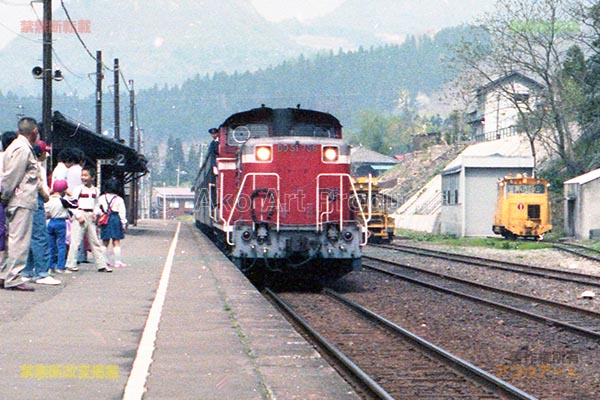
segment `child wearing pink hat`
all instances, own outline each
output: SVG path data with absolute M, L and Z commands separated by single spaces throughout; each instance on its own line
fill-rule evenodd
M 70 217 L 70 213 L 69 208 L 77 208 L 76 203 L 70 202 L 64 198 L 68 185 L 67 180 L 57 180 L 52 183 L 52 193 L 48 202 L 44 204 L 47 217 L 50 217 L 47 227 L 49 239 L 49 247 L 50 253 L 49 264 L 49 268 L 56 273 L 72 273 L 66 269 L 66 235 L 67 221 Z

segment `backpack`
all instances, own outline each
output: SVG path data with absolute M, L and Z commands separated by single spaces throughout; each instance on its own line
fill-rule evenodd
M 108 223 L 109 217 L 112 212 L 111 207 L 113 200 L 118 196 L 114 196 L 108 203 L 108 208 L 105 212 L 102 205 L 100 207 L 102 214 L 99 215 L 96 221 L 97 225 L 103 227 L 101 226 L 106 226 Z

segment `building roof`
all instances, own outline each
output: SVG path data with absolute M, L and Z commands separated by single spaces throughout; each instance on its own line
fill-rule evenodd
M 564 182 L 564 184 L 577 184 L 582 185 L 597 179 L 600 178 L 600 167 L 599 169 L 593 170 L 587 173 L 573 178 Z
M 398 164 L 399 162 L 396 158 L 392 157 L 373 151 L 362 146 L 356 147 L 351 147 L 351 162 L 354 163 L 385 164 Z
M 194 192 L 188 187 L 156 187 L 152 189 L 161 197 L 190 197 L 194 198 Z
M 52 120 L 53 126 L 51 143 L 54 154 L 58 154 L 63 149 L 69 147 L 76 147 L 83 150 L 87 158 L 94 161 L 102 159 L 114 160 L 113 168 L 128 172 L 136 172 L 143 173 L 147 172 L 146 159 L 133 148 L 113 139 L 97 134 L 88 127 L 80 123 L 65 116 L 59 112 L 55 110 Z
M 518 80 L 530 87 L 535 87 L 538 89 L 542 89 L 545 87 L 543 85 L 531 78 L 530 78 L 519 72 L 512 72 L 507 74 L 478 88 L 477 91 L 480 95 L 508 82 Z
M 531 150 L 528 141 L 518 135 L 498 140 L 477 143 L 469 146 L 457 157 L 444 168 L 444 175 L 464 166 L 469 167 L 477 167 L 478 165 L 487 161 L 481 161 L 482 158 L 489 157 L 495 158 L 496 162 L 503 161 L 497 158 L 502 157 L 504 161 L 511 165 L 503 163 L 495 167 L 501 166 L 512 167 L 525 167 L 529 168 L 533 167 L 533 157 L 531 157 Z M 485 167 L 483 164 L 478 166 Z

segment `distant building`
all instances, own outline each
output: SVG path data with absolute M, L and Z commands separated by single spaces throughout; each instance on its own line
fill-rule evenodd
M 577 239 L 597 239 L 600 235 L 600 209 L 598 206 L 598 200 L 600 197 L 600 168 L 571 179 L 564 182 L 564 186 L 565 208 L 564 212 L 565 218 L 565 234 L 569 236 L 573 236 Z
M 518 121 L 519 111 L 516 104 L 521 103 L 532 108 L 536 107 L 539 97 L 538 93 L 545 87 L 532 79 L 518 72 L 513 72 L 478 88 L 475 95 L 476 99 L 475 109 L 469 113 L 468 122 L 472 128 L 472 140 L 478 142 L 494 140 L 518 134 Z
M 400 162 L 395 158 L 373 151 L 362 146 L 361 146 L 351 148 L 351 174 L 354 176 L 366 176 L 370 174 L 375 177 L 386 171 Z
M 152 216 L 153 218 L 164 219 L 175 219 L 175 218 L 187 215 L 192 215 L 194 207 L 194 194 L 189 187 L 184 188 L 172 187 L 156 187 L 153 189 L 152 200 L 153 207 Z
M 470 156 L 462 155 L 442 171 L 441 192 L 442 202 L 440 224 L 440 233 L 445 234 L 451 234 L 459 237 L 474 236 L 487 236 L 493 234 L 492 229 L 496 204 L 498 178 L 510 174 L 525 173 L 532 177 L 533 169 L 533 158 L 529 156 L 505 156 L 498 154 L 493 154 L 488 156 Z

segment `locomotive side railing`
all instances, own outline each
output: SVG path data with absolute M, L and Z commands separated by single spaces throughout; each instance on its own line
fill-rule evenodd
M 333 213 L 336 209 L 330 209 L 330 200 L 326 204 L 326 208 L 323 212 L 321 209 L 320 195 L 321 191 L 321 179 L 327 177 L 339 178 L 339 193 L 341 197 L 344 193 L 343 188 L 344 179 L 347 179 L 352 189 L 352 195 L 355 203 L 358 208 L 362 218 L 361 230 L 363 235 L 362 245 L 366 245 L 368 238 L 368 223 L 371 217 L 370 210 L 368 216 L 366 216 L 361 204 L 358 194 L 351 175 L 342 173 L 325 173 L 317 175 L 316 196 L 316 218 L 315 225 L 318 232 L 322 231 L 325 223 L 330 221 L 323 221 L 324 217 Z M 339 198 L 337 202 L 338 203 L 339 221 L 339 229 L 341 233 L 344 226 L 344 198 Z M 369 192 L 368 205 L 371 201 Z
M 223 194 L 221 190 L 220 207 L 220 217 L 224 224 L 223 228 L 226 233 L 226 239 L 228 244 L 232 246 L 235 245 L 231 237 L 234 227 L 231 222 L 235 212 L 239 207 L 240 199 L 247 184 L 250 178 L 252 178 L 251 185 L 252 183 L 252 191 L 256 190 L 256 178 L 259 177 L 263 178 L 267 176 L 271 176 L 276 178 L 276 189 L 277 195 L 275 198 L 276 202 L 275 206 L 276 214 L 276 231 L 279 231 L 280 225 L 280 195 L 279 197 L 280 189 L 280 176 L 276 173 L 247 173 L 243 178 L 238 190 L 232 207 L 226 220 L 225 219 L 223 213 Z

